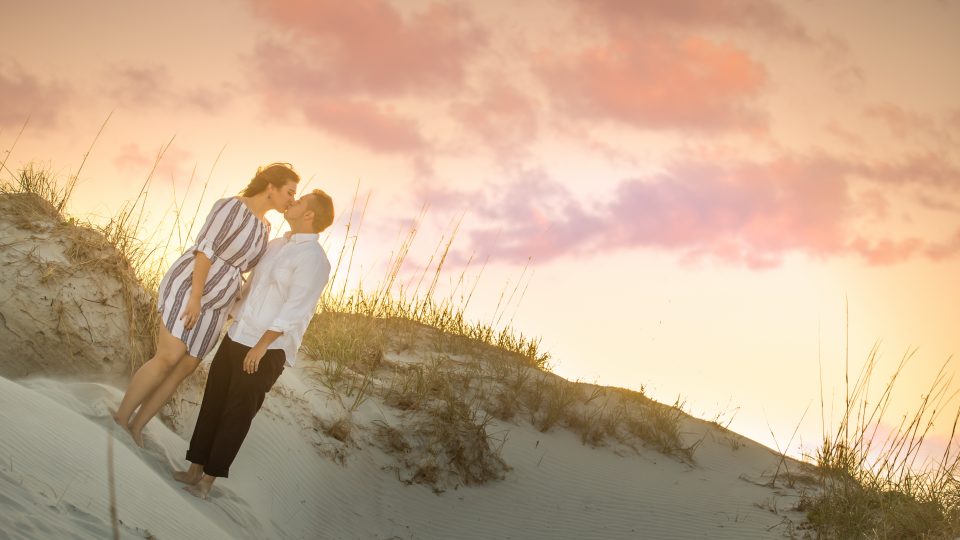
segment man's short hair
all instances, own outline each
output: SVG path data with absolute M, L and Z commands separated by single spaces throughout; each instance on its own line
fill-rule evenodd
M 332 198 L 326 193 L 319 189 L 313 189 L 307 196 L 307 202 L 308 206 L 314 213 L 312 225 L 315 232 L 321 232 L 330 226 L 334 220 L 334 210 Z

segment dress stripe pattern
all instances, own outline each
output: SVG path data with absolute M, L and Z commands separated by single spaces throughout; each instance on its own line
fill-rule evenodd
M 174 262 L 161 281 L 159 288 L 158 311 L 166 328 L 186 345 L 188 354 L 197 358 L 203 358 L 219 339 L 229 309 L 237 298 L 242 284 L 241 275 L 254 267 L 264 254 L 269 238 L 269 225 L 262 223 L 238 197 L 230 197 L 217 200 L 198 235 L 196 244 Z M 200 317 L 192 329 L 186 330 L 180 317 L 191 294 L 195 252 L 203 252 L 212 262 L 202 293 Z

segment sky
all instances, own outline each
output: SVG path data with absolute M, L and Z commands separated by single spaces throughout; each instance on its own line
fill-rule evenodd
M 323 240 L 331 255 L 356 244 L 351 286 L 375 287 L 406 234 L 415 226 L 417 236 L 402 275 L 410 285 L 440 244 L 456 233 L 444 274 L 445 294 L 460 295 L 459 275 L 478 284 L 466 314 L 540 338 L 555 372 L 570 379 L 636 389 L 704 418 L 717 418 L 739 433 L 794 455 L 813 452 L 824 432 L 835 429 L 843 405 L 845 368 L 852 381 L 878 343 L 874 397 L 904 355 L 913 355 L 899 379 L 884 430 L 915 410 L 943 365 L 947 377 L 955 375 L 960 329 L 960 5 L 956 0 L 797 0 L 531 0 L 520 2 L 173 0 L 162 2 L 0 1 L 0 155 L 11 175 L 30 163 L 64 179 L 80 174 L 68 211 L 95 221 L 107 219 L 136 197 L 149 176 L 143 237 L 160 242 L 171 229 L 176 207 L 203 214 L 215 198 L 238 193 L 262 164 L 290 162 L 304 179 L 300 189 L 322 188 L 333 196 L 339 217 Z M 934 427 L 932 440 L 945 444 L 960 401 L 952 401 Z

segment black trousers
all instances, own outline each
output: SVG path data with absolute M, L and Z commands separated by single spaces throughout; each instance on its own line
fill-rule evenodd
M 249 430 L 252 420 L 261 407 L 265 397 L 284 369 L 285 356 L 282 350 L 268 350 L 260 362 L 257 371 L 252 374 L 243 371 L 243 362 L 250 347 L 237 343 L 225 336 L 211 364 L 198 418 L 186 457 L 191 463 L 203 465 L 206 475 L 217 477 L 228 477 L 229 468 L 236 456 Z

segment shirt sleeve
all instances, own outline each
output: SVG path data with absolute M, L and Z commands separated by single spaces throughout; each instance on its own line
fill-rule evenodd
M 242 204 L 238 199 L 225 198 L 217 201 L 212 209 L 198 235 L 196 243 L 191 251 L 204 253 L 209 259 L 213 260 L 216 248 L 228 237 L 228 230 L 235 214 L 232 210 L 235 206 L 231 201 Z
M 286 333 L 294 333 L 307 324 L 315 311 L 321 295 L 329 279 L 330 271 L 330 265 L 323 254 L 312 251 L 313 255 L 301 257 L 295 268 L 289 286 L 289 291 L 277 317 L 270 326 L 268 330 Z

